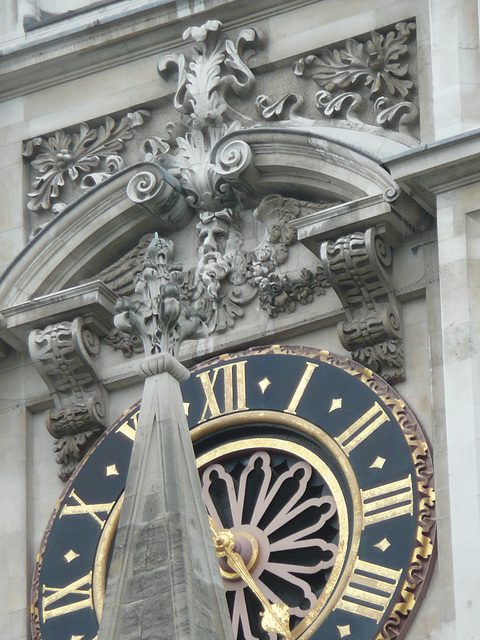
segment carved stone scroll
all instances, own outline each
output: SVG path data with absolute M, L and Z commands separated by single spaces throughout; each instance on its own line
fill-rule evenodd
M 105 394 L 96 372 L 93 358 L 99 351 L 99 337 L 85 326 L 83 317 L 51 325 L 42 330 L 38 329 L 31 332 L 29 338 L 29 348 L 32 361 L 51 391 L 55 405 L 54 409 L 48 411 L 46 418 L 46 425 L 49 432 L 56 440 L 54 447 L 57 463 L 61 465 L 59 476 L 62 480 L 67 480 L 91 444 L 105 427 Z
M 341 300 L 347 319 L 338 325 L 339 335 L 342 345 L 352 353 L 353 358 L 370 368 L 389 382 L 394 383 L 404 379 L 403 345 L 399 305 L 394 292 L 392 284 L 386 270 L 392 263 L 392 249 L 382 237 L 381 229 L 371 228 L 364 232 L 356 232 L 333 241 L 326 241 L 321 245 L 320 256 L 325 272 L 332 286 Z

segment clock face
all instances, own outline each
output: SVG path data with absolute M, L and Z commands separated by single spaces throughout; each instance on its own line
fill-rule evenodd
M 235 533 L 235 550 L 241 557 L 253 584 L 223 558 L 218 559 L 236 639 L 241 640 L 276 640 L 282 637 L 320 640 L 352 636 L 359 640 L 404 636 L 427 586 L 433 566 L 435 538 L 434 499 L 431 458 L 427 442 L 413 415 L 395 392 L 368 369 L 327 352 L 297 347 L 270 347 L 218 358 L 191 369 L 191 378 L 181 385 L 206 505 L 215 530 Z M 138 403 L 105 433 L 67 485 L 50 520 L 42 545 L 33 585 L 32 622 L 33 640 L 95 640 L 102 611 L 108 567 L 120 511 L 139 409 Z M 273 605 L 283 607 L 282 630 L 268 624 Z

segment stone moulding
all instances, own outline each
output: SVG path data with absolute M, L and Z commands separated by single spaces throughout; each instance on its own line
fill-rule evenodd
M 401 327 L 400 310 L 387 270 L 392 265 L 392 248 L 381 236 L 385 229 L 372 227 L 365 232 L 356 232 L 332 241 L 325 241 L 320 248 L 320 258 L 327 277 L 338 296 L 344 308 L 346 319 L 338 325 L 339 338 L 343 346 L 352 353 L 353 358 L 370 368 L 390 383 L 400 382 L 405 378 L 404 368 L 403 339 Z
M 143 171 L 153 172 L 162 171 L 154 162 L 141 162 L 122 170 L 104 182 L 93 187 L 83 194 L 44 227 L 38 233 L 11 264 L 0 279 L 0 299 L 3 309 L 32 298 L 62 290 L 71 286 L 72 279 L 83 280 L 98 273 L 98 266 L 111 252 L 111 247 L 120 247 L 131 242 L 131 237 L 139 237 L 150 231 L 170 232 L 183 227 L 193 218 L 194 214 L 182 192 L 176 206 L 169 210 L 153 216 L 150 211 L 155 201 L 136 203 L 127 195 L 127 187 L 132 179 Z
M 94 359 L 99 351 L 99 337 L 92 331 L 86 327 L 84 318 L 78 317 L 71 322 L 67 321 L 47 326 L 45 329 L 36 329 L 31 332 L 29 338 L 29 350 L 32 361 L 49 388 L 56 408 L 47 411 L 46 420 L 47 431 L 56 439 L 54 447 L 57 463 L 61 465 L 59 476 L 62 480 L 68 479 L 85 452 L 92 442 L 105 427 L 106 409 L 105 392 L 99 380 Z
M 232 176 L 243 181 L 250 190 L 267 190 L 272 193 L 288 190 L 297 191 L 300 183 L 303 188 L 308 187 L 317 199 L 348 201 L 369 195 L 383 194 L 387 201 L 395 200 L 399 194 L 398 186 L 388 173 L 379 164 L 377 159 L 359 150 L 325 136 L 315 135 L 306 130 L 295 130 L 269 127 L 237 131 L 226 134 L 212 150 L 211 161 L 216 167 L 228 153 L 234 141 L 238 150 L 235 160 L 230 162 Z M 252 155 L 246 153 L 245 144 L 249 147 Z M 251 171 L 253 163 L 256 171 Z
M 383 194 L 368 196 L 338 204 L 335 203 L 328 207 L 291 222 L 291 226 L 296 230 L 300 241 L 317 254 L 319 244 L 326 239 L 335 239 L 341 234 L 349 233 L 355 231 L 364 231 L 367 227 L 381 225 L 385 227 L 384 238 L 393 246 L 397 246 L 403 239 L 415 232 L 423 231 L 430 226 L 432 219 L 418 204 L 402 192 L 395 201 L 387 201 Z

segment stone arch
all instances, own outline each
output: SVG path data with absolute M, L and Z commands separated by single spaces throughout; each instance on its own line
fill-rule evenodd
M 54 219 L 31 241 L 11 264 L 0 280 L 0 308 L 4 309 L 75 285 L 82 280 L 93 277 L 103 267 L 132 245 L 141 235 L 154 230 L 167 233 L 185 227 L 195 214 L 176 179 L 155 162 L 141 162 L 124 169 L 80 196 Z M 233 132 L 222 139 L 212 151 L 211 161 L 219 175 L 227 182 L 236 182 L 261 195 L 277 193 L 311 199 L 328 197 L 345 203 L 372 196 L 391 202 L 399 196 L 399 189 L 389 174 L 373 156 L 346 144 L 308 131 L 274 128 L 259 128 Z

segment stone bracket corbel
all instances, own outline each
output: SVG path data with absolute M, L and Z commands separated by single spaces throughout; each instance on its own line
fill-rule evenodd
M 332 241 L 324 241 L 320 247 L 320 258 L 327 277 L 342 303 L 347 318 L 338 327 L 340 341 L 345 348 L 352 353 L 353 358 L 373 370 L 391 384 L 405 379 L 403 341 L 401 325 L 400 308 L 387 269 L 392 265 L 392 249 L 384 237 L 385 227 L 381 226 L 349 234 Z
M 49 388 L 56 408 L 47 411 L 46 420 L 47 431 L 56 439 L 54 447 L 57 462 L 62 466 L 59 476 L 62 480 L 68 479 L 89 447 L 106 425 L 106 395 L 96 369 L 95 356 L 99 353 L 100 343 L 98 335 L 85 325 L 85 318 L 78 317 L 71 321 L 65 321 L 49 325 L 43 329 L 35 329 L 30 332 L 28 343 L 32 361 Z

